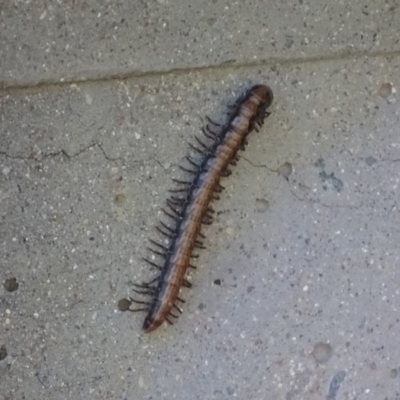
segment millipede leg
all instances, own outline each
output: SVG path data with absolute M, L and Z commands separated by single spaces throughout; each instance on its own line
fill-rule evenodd
M 134 292 L 142 295 L 154 295 L 155 293 L 155 291 L 153 290 L 141 291 L 134 289 L 132 289 Z
M 151 261 L 146 258 L 142 258 L 142 260 L 147 262 L 148 263 L 152 266 L 159 270 L 163 269 L 158 265 L 155 263 Z
M 176 220 L 177 218 L 178 217 L 174 216 L 163 208 L 160 210 L 165 213 L 164 214 L 171 218 L 171 219 Z
M 191 288 L 192 286 L 192 285 L 187 279 L 183 279 L 182 282 L 182 286 L 186 287 L 187 288 Z
M 222 125 L 218 123 L 213 120 L 208 116 L 206 115 L 205 117 L 207 121 L 213 125 L 221 128 L 222 126 Z
M 174 233 L 174 230 L 167 225 L 162 221 L 160 221 L 160 223 L 163 227 L 169 231 L 169 232 Z
M 145 288 L 147 285 L 147 287 L 159 281 L 159 276 L 158 276 L 153 279 L 151 281 L 142 283 L 142 284 Z
M 179 311 L 182 315 L 183 310 L 182 312 L 182 308 L 181 310 L 175 303 L 174 305 L 174 307 L 177 311 L 178 309 L 178 313 Z
M 149 247 L 147 247 L 147 250 L 151 251 L 152 253 L 160 256 L 165 258 L 167 254 L 165 252 L 163 253 L 155 250 Z
M 149 302 L 141 301 L 136 300 L 130 297 L 131 298 L 129 298 L 131 302 L 133 302 L 137 304 L 143 304 L 149 306 L 150 306 L 150 303 Z
M 189 147 L 190 147 L 195 151 L 200 154 L 205 155 L 205 152 L 202 150 L 198 148 L 191 143 L 189 143 Z

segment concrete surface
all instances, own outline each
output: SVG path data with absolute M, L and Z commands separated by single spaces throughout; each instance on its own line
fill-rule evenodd
M 1 7 L 1 36 L 6 38 L 1 49 L 2 79 L 0 126 L 0 267 L 0 399 L 287 399 L 373 399 L 400 399 L 400 249 L 399 211 L 400 115 L 398 92 L 400 85 L 400 34 L 394 22 L 399 12 L 399 2 L 306 2 L 274 4 L 211 2 L 203 8 L 193 2 L 160 1 L 152 3 L 120 1 L 97 6 L 87 2 L 44 4 L 17 2 Z M 215 205 L 217 220 L 206 229 L 208 249 L 201 251 L 197 270 L 192 273 L 193 290 L 184 290 L 184 312 L 175 325 L 162 327 L 151 335 L 141 334 L 142 315 L 119 312 L 117 301 L 132 293 L 132 284 L 153 275 L 140 258 L 147 255 L 147 238 L 157 238 L 154 229 L 173 177 L 182 176 L 176 166 L 188 152 L 188 140 L 201 129 L 206 114 L 222 122 L 227 105 L 254 82 L 263 82 L 272 86 L 276 98 L 263 130 L 250 136 L 249 145 L 233 174 L 223 182 L 227 189 Z M 123 15 L 126 25 L 115 40 L 112 22 Z M 221 64 L 234 57 L 242 66 Z M 163 34 L 161 20 L 166 20 L 169 34 Z M 293 32 L 293 42 L 289 47 L 287 33 Z M 135 44 L 135 50 L 123 51 L 128 44 Z M 115 79 L 122 72 L 130 79 Z M 62 79 L 71 82 L 51 84 Z
M 326 57 L 339 57 L 344 54 L 365 53 L 386 53 L 400 50 L 399 38 L 397 33 L 400 16 L 400 6 L 397 0 L 378 1 L 364 0 L 345 1 L 311 0 L 283 1 L 242 1 L 220 0 L 195 1 L 181 0 L 107 0 L 100 3 L 94 0 L 49 2 L 45 0 L 27 1 L 4 1 L 0 8 L 0 82 L 5 86 L 23 86 L 46 82 L 72 81 L 137 75 L 170 70 L 256 64 L 263 66 L 282 60 L 304 59 Z

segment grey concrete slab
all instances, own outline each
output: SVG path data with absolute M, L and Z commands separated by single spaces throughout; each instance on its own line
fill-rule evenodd
M 398 93 L 400 57 L 361 57 L 353 59 L 226 70 L 92 83 L 4 91 L 1 99 L 0 144 L 0 241 L 2 257 L 0 299 L 0 399 L 267 399 L 395 399 L 399 390 L 400 369 L 399 322 L 400 294 L 398 207 L 400 145 Z M 249 138 L 249 145 L 232 176 L 224 180 L 226 188 L 220 201 L 215 203 L 216 222 L 206 229 L 208 249 L 201 251 L 197 270 L 191 274 L 193 290 L 184 290 L 184 313 L 174 326 L 164 326 L 149 336 L 140 332 L 143 316 L 117 311 L 117 300 L 132 293 L 132 284 L 153 275 L 140 258 L 147 255 L 147 239 L 157 237 L 154 228 L 173 176 L 181 176 L 176 166 L 188 152 L 187 143 L 209 114 L 222 122 L 225 106 L 253 82 L 269 83 L 276 98 L 263 129 Z M 16 278 L 19 288 L 11 292 L 12 278 Z
M 112 76 L 130 75 L 190 68 L 257 63 L 279 59 L 333 57 L 347 53 L 400 51 L 398 23 L 400 19 L 399 1 L 380 2 L 369 0 L 346 1 L 316 0 L 284 1 L 241 1 L 217 0 L 196 2 L 164 0 L 150 1 L 65 1 L 51 2 L 39 0 L 34 2 L 6 1 L 0 7 L 0 83 L 4 86 L 25 86 L 45 82 L 74 81 L 86 79 L 97 79 Z

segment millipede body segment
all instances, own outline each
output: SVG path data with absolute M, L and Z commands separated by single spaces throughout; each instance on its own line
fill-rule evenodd
M 182 312 L 177 303 L 185 301 L 178 296 L 181 286 L 190 287 L 191 285 L 185 278 L 186 270 L 191 266 L 191 259 L 197 256 L 192 254 L 195 247 L 203 248 L 201 225 L 212 223 L 212 210 L 209 205 L 213 199 L 219 199 L 218 194 L 224 188 L 219 184 L 221 177 L 230 175 L 229 164 L 236 164 L 238 151 L 244 148 L 247 143 L 247 136 L 254 128 L 257 132 L 269 114 L 266 110 L 272 104 L 273 94 L 270 88 L 264 85 L 255 85 L 244 96 L 237 101 L 227 124 L 223 127 L 211 121 L 203 130 L 204 135 L 213 142 L 209 145 L 196 137 L 196 146 L 191 145 L 192 149 L 200 154 L 200 161 L 186 157 L 190 166 L 181 168 L 190 174 L 192 179 L 185 181 L 175 180 L 179 185 L 178 189 L 171 190 L 172 194 L 167 201 L 168 210 L 163 210 L 165 214 L 173 220 L 173 226 L 162 222 L 157 229 L 170 240 L 168 247 L 151 240 L 156 249 L 149 249 L 163 260 L 161 265 L 146 259 L 149 263 L 159 271 L 157 277 L 151 281 L 136 286 L 141 290 L 134 290 L 138 293 L 151 296 L 150 301 L 139 301 L 131 298 L 131 301 L 142 306 L 129 311 L 147 311 L 142 330 L 149 333 L 166 321 L 172 324 L 172 319 L 178 317 L 177 312 Z

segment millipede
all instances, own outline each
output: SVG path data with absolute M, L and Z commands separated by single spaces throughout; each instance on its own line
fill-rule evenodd
M 163 261 L 161 265 L 146 258 L 144 260 L 158 271 L 157 277 L 148 282 L 134 284 L 136 293 L 152 296 L 149 301 L 137 300 L 130 297 L 126 309 L 133 312 L 142 311 L 147 312 L 142 329 L 147 333 L 156 329 L 166 320 L 170 325 L 182 310 L 177 304 L 186 302 L 179 296 L 181 287 L 191 287 L 191 283 L 185 278 L 188 268 L 197 268 L 191 264 L 191 258 L 197 258 L 198 254 L 193 254 L 194 248 L 205 248 L 203 243 L 204 235 L 201 231 L 201 227 L 212 223 L 214 210 L 210 206 L 211 201 L 219 199 L 219 193 L 224 189 L 220 182 L 221 177 L 230 175 L 229 165 L 236 165 L 239 150 L 244 150 L 247 143 L 247 137 L 252 130 L 259 131 L 269 113 L 267 109 L 273 101 L 273 92 L 268 86 L 260 84 L 252 87 L 232 105 L 226 125 L 220 125 L 207 117 L 208 124 L 202 129 L 205 138 L 194 137 L 196 144 L 189 144 L 194 153 L 198 153 L 198 157 L 186 156 L 188 165 L 179 167 L 193 179 L 183 180 L 173 179 L 178 186 L 170 191 L 171 195 L 166 202 L 167 209 L 161 209 L 172 222 L 166 223 L 162 221 L 156 228 L 162 235 L 168 238 L 168 246 L 151 240 L 152 247 L 148 249 Z M 139 308 L 131 309 L 131 303 L 140 304 Z

